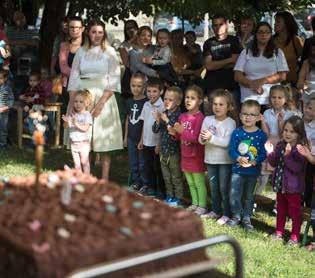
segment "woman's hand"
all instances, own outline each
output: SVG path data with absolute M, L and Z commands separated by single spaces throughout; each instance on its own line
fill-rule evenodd
M 263 88 L 262 87 L 265 83 L 263 77 L 262 79 L 250 80 L 249 81 L 249 88 L 255 91 L 259 91 Z
M 91 113 L 92 117 L 96 118 L 97 117 L 101 114 L 102 110 L 104 107 L 104 106 L 108 100 L 114 93 L 112 91 L 106 90 L 105 90 L 102 97 L 100 99 L 92 110 Z

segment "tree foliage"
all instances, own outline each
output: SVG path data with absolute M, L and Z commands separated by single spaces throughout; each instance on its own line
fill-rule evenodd
M 114 23 L 119 19 L 123 19 L 128 18 L 130 13 L 136 16 L 141 11 L 148 15 L 152 15 L 158 12 L 167 12 L 196 23 L 200 22 L 204 18 L 204 14 L 207 13 L 211 16 L 218 13 L 226 15 L 229 19 L 234 20 L 243 15 L 261 16 L 262 13 L 271 11 L 288 10 L 295 11 L 310 6 L 315 3 L 315 0 L 228 0 L 148 0 L 128 0 L 124 1 L 92 0 L 70 0 L 73 13 L 83 13 L 85 8 L 88 17 L 97 18 L 102 18 L 106 21 L 109 20 Z

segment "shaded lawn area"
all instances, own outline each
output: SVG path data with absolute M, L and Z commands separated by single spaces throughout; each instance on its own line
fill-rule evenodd
M 220 226 L 211 220 L 203 220 L 206 236 L 212 236 L 222 234 L 228 234 L 236 238 L 240 243 L 243 249 L 245 260 L 245 277 L 315 277 L 315 252 L 310 253 L 303 248 L 288 247 L 280 242 L 273 242 L 268 235 L 272 233 L 275 225 L 275 217 L 270 214 L 271 207 L 258 208 L 253 221 L 255 232 L 248 233 L 239 227 L 234 229 Z M 0 176 L 28 175 L 33 173 L 34 169 L 34 153 L 31 151 L 19 150 L 13 147 L 8 152 L 0 153 Z M 70 152 L 63 150 L 50 150 L 45 150 L 44 164 L 44 171 L 52 171 L 63 168 L 64 164 L 72 166 L 72 161 Z M 113 161 L 111 175 L 112 180 L 124 186 L 127 186 L 128 174 L 128 164 L 126 152 L 113 157 Z M 226 262 L 219 267 L 223 271 L 232 274 L 234 269 L 233 264 L 231 248 L 223 245 L 209 250 L 211 256 L 227 257 Z M 99 177 L 101 172 L 100 166 L 92 166 L 92 173 Z M 286 228 L 290 229 L 289 224 Z

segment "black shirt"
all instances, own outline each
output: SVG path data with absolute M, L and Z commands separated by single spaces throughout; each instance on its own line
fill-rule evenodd
M 147 101 L 147 97 L 139 100 L 134 100 L 133 98 L 129 98 L 127 101 L 127 106 L 128 126 L 128 138 L 137 143 L 139 142 L 141 137 L 143 124 L 143 121 L 139 119 L 140 116 L 145 102 Z
M 210 38 L 204 43 L 203 50 L 203 56 L 205 57 L 211 55 L 213 61 L 218 61 L 230 58 L 232 57 L 232 54 L 239 54 L 242 50 L 241 46 L 237 37 L 228 35 L 226 39 L 219 41 L 214 37 Z M 237 88 L 237 84 L 234 80 L 234 74 L 233 67 L 229 68 L 224 68 L 210 71 L 208 70 L 205 78 L 206 82 L 206 88 L 208 93 L 212 90 L 220 88 L 232 90 Z

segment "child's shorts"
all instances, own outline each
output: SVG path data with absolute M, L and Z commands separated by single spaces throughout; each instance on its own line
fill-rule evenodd
M 86 141 L 71 141 L 71 151 L 75 153 L 80 153 L 85 152 L 85 153 L 90 151 L 90 143 L 87 139 Z

